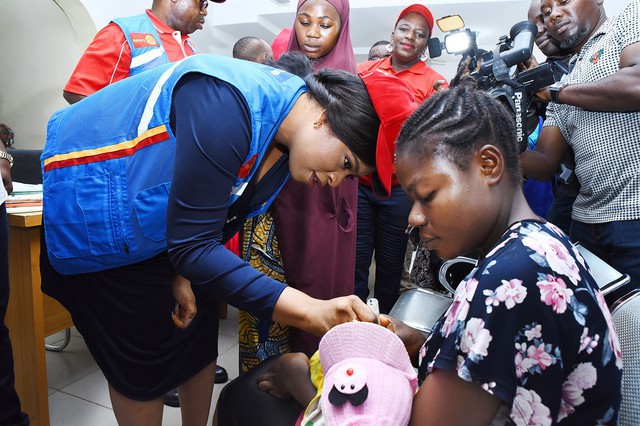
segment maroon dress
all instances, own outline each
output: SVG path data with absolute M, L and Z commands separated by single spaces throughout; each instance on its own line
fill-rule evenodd
M 255 266 L 275 276 L 283 273 L 287 284 L 315 298 L 325 299 L 354 294 L 358 179 L 345 179 L 336 189 L 328 186 L 310 188 L 300 183 L 289 180 L 272 205 L 271 210 L 273 228 L 269 229 L 269 218 L 265 216 L 262 241 L 266 243 L 259 247 L 252 241 L 254 259 L 261 264 Z M 250 368 L 261 360 L 284 351 L 301 351 L 311 356 L 318 348 L 320 338 L 293 328 L 286 330 L 274 323 L 267 324 L 262 320 L 242 314 L 240 326 L 240 357 L 243 370 Z M 341 19 L 341 30 L 334 48 L 324 57 L 314 60 L 314 72 L 324 68 L 345 70 L 353 73 L 357 71 L 349 29 L 349 0 L 327 0 L 338 12 Z M 288 51 L 301 51 L 293 28 L 287 48 Z M 298 11 L 305 0 L 298 0 Z
M 289 180 L 272 205 L 272 212 L 287 284 L 315 298 L 325 299 L 354 294 L 358 183 L 357 179 L 345 179 L 337 188 L 327 186 L 310 188 L 300 183 Z M 290 327 L 290 342 L 292 351 L 304 352 L 310 357 L 317 349 L 320 338 Z
M 289 180 L 272 205 L 272 212 L 287 284 L 315 298 L 325 299 L 354 294 L 358 185 L 357 179 L 345 179 L 336 189 L 328 186 L 309 189 L 303 184 Z M 337 69 L 358 73 L 350 36 L 349 13 L 349 0 L 327 0 L 337 10 L 341 20 L 341 30 L 335 46 L 327 55 L 314 61 L 314 72 L 324 68 Z M 291 327 L 290 340 L 292 351 L 301 351 L 310 356 L 317 350 L 320 338 Z M 294 28 L 289 41 L 288 51 L 300 51 Z M 297 11 L 306 0 L 298 0 Z

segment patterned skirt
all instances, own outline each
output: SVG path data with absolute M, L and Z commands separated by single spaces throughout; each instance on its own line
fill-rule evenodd
M 239 360 L 241 374 L 245 373 L 266 359 L 276 355 L 290 352 L 289 327 L 275 322 L 267 321 L 258 318 L 245 311 L 239 311 Z M 271 213 L 268 212 L 246 221 L 243 228 L 243 235 L 241 249 L 241 257 L 259 271 L 280 282 L 285 282 L 284 270 L 280 255 Z

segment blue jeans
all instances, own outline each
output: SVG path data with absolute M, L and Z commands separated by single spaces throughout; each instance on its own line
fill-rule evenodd
M 630 276 L 632 288 L 640 287 L 640 220 L 619 221 L 597 224 L 586 224 L 572 219 L 570 233 L 571 241 L 578 242 L 620 272 Z
M 359 185 L 357 223 L 355 290 L 356 295 L 365 300 L 369 292 L 368 287 L 369 269 L 372 258 L 375 252 L 375 277 L 374 296 L 378 299 L 381 313 L 388 313 L 398 298 L 405 254 L 407 246 L 407 237 L 404 232 L 407 226 L 411 203 L 401 186 L 393 186 L 390 197 L 386 199 L 381 199 L 374 195 L 372 189 L 365 185 Z
M 5 316 L 9 299 L 8 244 L 8 226 L 6 214 L 6 207 L 4 203 L 0 205 L 0 319 L 3 319 L 0 323 L 0 425 L 6 426 L 21 425 L 29 425 L 29 419 L 25 414 L 21 412 L 20 402 L 17 394 L 14 388 L 14 370 L 12 349 L 8 330 L 4 323 Z

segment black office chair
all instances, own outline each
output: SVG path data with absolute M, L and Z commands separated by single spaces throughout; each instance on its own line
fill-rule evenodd
M 11 172 L 12 180 L 16 182 L 31 184 L 42 184 L 42 176 L 40 162 L 40 157 L 43 150 L 31 149 L 9 149 L 8 152 L 13 156 L 14 162 Z

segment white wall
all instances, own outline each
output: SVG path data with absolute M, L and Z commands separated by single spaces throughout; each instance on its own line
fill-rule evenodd
M 78 0 L 84 5 L 91 17 L 97 28 L 101 28 L 108 24 L 113 19 L 117 17 L 121 17 L 137 15 L 146 9 L 151 7 L 152 0 Z
M 47 120 L 54 111 L 66 105 L 66 101 L 62 98 L 62 88 L 84 48 L 80 44 L 77 34 L 66 15 L 54 1 L 22 0 L 0 0 L 0 56 L 2 63 L 0 70 L 0 122 L 6 123 L 15 132 L 15 148 L 40 148 L 44 145 Z
M 47 121 L 54 111 L 67 105 L 62 96 L 62 90 L 78 59 L 98 28 L 104 27 L 112 17 L 134 15 L 151 6 L 151 0 L 0 0 L 0 57 L 2 61 L 0 68 L 0 121 L 10 126 L 15 131 L 15 146 L 19 148 L 42 149 L 45 139 Z M 269 0 L 228 0 L 224 5 L 211 5 L 211 10 L 229 10 L 223 17 L 211 12 L 206 26 L 224 25 L 234 21 L 251 20 L 251 16 L 269 6 L 287 13 L 294 10 L 297 1 L 293 0 L 287 5 L 279 6 Z M 351 0 L 352 8 L 365 7 L 372 2 L 382 2 L 386 5 L 401 5 L 411 3 L 406 0 Z M 612 16 L 622 10 L 629 0 L 606 0 L 605 5 L 608 15 Z M 487 19 L 492 19 L 497 10 L 488 10 Z M 477 3 L 482 0 L 467 0 L 468 3 Z

